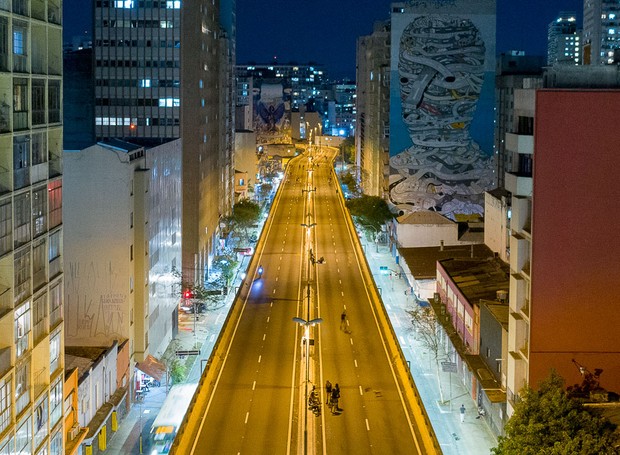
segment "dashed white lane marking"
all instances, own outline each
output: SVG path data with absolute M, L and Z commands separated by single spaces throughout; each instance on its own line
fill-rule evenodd
M 401 344 L 401 345 L 405 345 L 406 344 L 405 339 L 401 336 L 399 336 L 399 337 Z
M 363 390 L 360 384 L 359 389 L 360 395 L 363 396 Z
M 267 323 L 271 322 L 270 321 L 270 317 L 268 315 L 267 319 Z
M 354 364 L 357 369 L 358 365 L 358 364 L 356 359 L 354 359 Z
M 255 390 L 256 385 L 256 381 L 254 381 L 252 386 L 252 390 Z
M 368 419 L 365 419 L 366 423 L 367 432 L 368 431 L 370 431 L 369 423 Z
M 276 282 L 278 282 L 279 278 L 280 277 L 276 277 Z
M 259 363 L 261 363 L 262 355 L 259 355 L 258 362 Z
M 353 345 L 353 340 L 354 339 L 350 338 L 350 344 Z
M 247 424 L 249 417 L 249 410 L 246 414 L 245 422 L 243 423 Z
M 341 291 L 341 296 L 345 297 L 344 296 L 344 292 L 342 291 Z
M 263 336 L 263 341 L 265 341 L 266 337 L 266 332 Z

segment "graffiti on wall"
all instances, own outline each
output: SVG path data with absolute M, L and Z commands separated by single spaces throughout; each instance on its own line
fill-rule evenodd
M 67 337 L 93 340 L 93 344 L 104 340 L 128 338 L 125 315 L 130 311 L 126 308 L 128 304 L 126 294 L 115 290 L 114 286 L 117 276 L 110 263 L 106 271 L 99 271 L 95 262 L 85 266 L 77 262 L 69 262 L 66 269 L 65 278 L 68 285 L 65 298 L 67 311 L 65 319 L 65 329 Z
M 485 44 L 476 26 L 471 20 L 453 15 L 425 15 L 417 17 L 405 27 L 400 39 L 398 62 L 398 74 L 402 119 L 413 145 L 390 157 L 390 199 L 402 211 L 435 210 L 451 218 L 459 214 L 483 213 L 484 191 L 491 188 L 493 181 L 492 162 L 471 137 L 469 129 L 476 109 L 484 79 Z

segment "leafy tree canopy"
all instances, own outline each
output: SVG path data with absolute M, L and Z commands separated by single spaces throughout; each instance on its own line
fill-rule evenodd
M 233 206 L 233 212 L 230 219 L 234 226 L 246 230 L 258 222 L 260 215 L 260 206 L 249 199 L 242 199 Z
M 356 218 L 362 225 L 369 225 L 378 232 L 380 230 L 382 225 L 393 217 L 393 216 L 385 200 L 376 196 L 362 195 L 362 196 L 355 198 L 346 201 L 346 205 L 352 216 Z
M 355 138 L 351 136 L 346 138 L 341 142 L 340 149 L 341 156 L 343 156 L 345 163 L 350 164 L 355 162 Z
M 359 197 L 360 191 L 356 178 L 349 172 L 345 172 L 340 175 L 340 180 L 342 184 L 348 188 L 348 192 L 355 197 Z
M 616 447 L 619 441 L 614 432 L 615 426 L 595 412 L 583 406 L 582 401 L 570 397 L 564 388 L 564 380 L 554 371 L 550 377 L 541 383 L 538 391 L 526 387 L 522 400 L 516 405 L 514 413 L 505 427 L 506 437 L 500 436 L 498 446 L 491 451 L 496 455 L 531 455 L 618 454 Z

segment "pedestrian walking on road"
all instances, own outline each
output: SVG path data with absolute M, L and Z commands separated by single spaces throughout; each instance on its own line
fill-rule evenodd
M 346 328 L 346 320 L 347 316 L 346 314 L 346 310 L 343 310 L 342 314 L 341 315 L 341 319 L 340 328 L 341 330 L 345 330 Z
M 331 397 L 330 403 L 332 407 L 332 413 L 336 413 L 339 409 L 338 404 L 340 395 L 339 388 L 338 384 L 334 384 L 336 385 L 332 388 Z
M 331 401 L 332 385 L 330 381 L 328 379 L 325 386 L 326 389 L 326 393 L 328 408 L 329 406 L 331 410 Z
M 463 423 L 465 418 L 465 413 L 466 409 L 463 403 L 460 408 L 460 419 L 461 423 Z

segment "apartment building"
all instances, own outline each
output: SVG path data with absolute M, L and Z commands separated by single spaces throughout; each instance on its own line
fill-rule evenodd
M 620 15 L 620 4 L 614 0 L 584 0 L 583 19 L 583 37 L 582 41 L 583 51 L 583 65 L 602 65 L 615 64 L 620 61 L 620 41 L 617 34 Z
M 618 347 L 620 340 L 616 329 L 615 298 L 605 280 L 620 273 L 617 257 L 619 252 L 614 230 L 620 221 L 615 186 L 615 141 L 613 123 L 618 111 L 620 77 L 617 67 L 585 67 L 553 67 L 545 72 L 543 88 L 515 90 L 514 142 L 510 145 L 530 171 L 523 169 L 506 174 L 506 190 L 512 193 L 509 253 L 510 275 L 508 341 L 506 372 L 507 412 L 511 415 L 525 385 L 534 387 L 554 369 L 571 385 L 582 383 L 584 370 L 602 369 L 601 386 L 611 391 L 620 391 Z M 529 130 L 519 130 L 519 124 L 532 125 Z
M 64 453 L 63 408 L 64 362 L 63 346 L 62 187 L 62 13 L 60 1 L 42 0 L 0 2 L 0 106 L 0 271 L 0 390 L 0 453 L 43 453 L 58 455 Z

